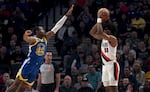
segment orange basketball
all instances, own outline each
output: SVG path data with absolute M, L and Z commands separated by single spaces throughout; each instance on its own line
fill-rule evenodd
M 109 19 L 110 13 L 108 9 L 106 8 L 100 8 L 98 11 L 98 17 L 102 18 L 103 21 L 107 21 Z

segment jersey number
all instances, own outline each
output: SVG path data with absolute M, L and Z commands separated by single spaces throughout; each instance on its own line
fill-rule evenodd
M 105 53 L 108 53 L 108 48 L 104 48 Z

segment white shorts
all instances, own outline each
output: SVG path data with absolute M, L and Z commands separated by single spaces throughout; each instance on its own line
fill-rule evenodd
M 102 80 L 104 87 L 111 86 L 118 86 L 118 82 L 119 78 L 120 68 L 118 62 L 111 62 L 113 63 L 106 64 L 102 66 Z

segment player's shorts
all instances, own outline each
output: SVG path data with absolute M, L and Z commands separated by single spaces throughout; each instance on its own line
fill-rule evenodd
M 36 80 L 37 78 L 38 72 L 39 74 L 39 69 L 40 65 L 31 63 L 31 62 L 26 60 L 25 62 L 19 70 L 16 76 L 16 78 L 18 78 L 23 81 L 28 85 L 32 86 Z
M 102 80 L 104 87 L 109 86 L 118 86 L 118 82 L 119 78 L 120 68 L 118 62 L 111 62 L 111 63 L 103 65 L 102 68 Z

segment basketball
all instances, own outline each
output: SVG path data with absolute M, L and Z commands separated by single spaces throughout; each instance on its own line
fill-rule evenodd
M 108 9 L 106 8 L 100 8 L 98 11 L 98 17 L 102 18 L 103 21 L 107 21 L 109 19 L 110 13 Z

